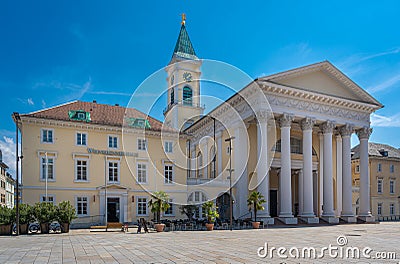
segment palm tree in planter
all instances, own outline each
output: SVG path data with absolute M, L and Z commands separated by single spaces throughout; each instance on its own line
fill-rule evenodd
M 152 195 L 153 199 L 149 201 L 149 207 L 151 208 L 151 212 L 156 214 L 156 221 L 155 228 L 157 232 L 161 232 L 164 230 L 165 224 L 160 223 L 161 212 L 164 212 L 168 210 L 170 206 L 169 202 L 169 198 L 168 194 L 163 191 L 157 191 L 159 192 L 154 192 Z
M 208 223 L 206 223 L 207 232 L 208 231 L 212 231 L 213 229 L 215 220 L 219 217 L 218 210 L 217 212 L 218 207 L 215 205 L 213 201 L 208 201 L 203 204 L 202 207 L 207 218 Z
M 76 218 L 76 211 L 75 207 L 71 205 L 70 201 L 63 201 L 58 204 L 58 205 L 56 209 L 56 214 L 57 220 L 60 224 L 62 228 L 62 232 L 67 233 L 69 232 L 69 227 L 72 220 Z
M 258 229 L 260 224 L 260 222 L 257 222 L 257 211 L 260 210 L 264 210 L 264 208 L 263 204 L 267 202 L 266 201 L 261 193 L 256 191 L 254 191 L 250 193 L 247 201 L 249 207 L 253 209 L 254 211 L 254 222 L 252 222 L 253 228 Z

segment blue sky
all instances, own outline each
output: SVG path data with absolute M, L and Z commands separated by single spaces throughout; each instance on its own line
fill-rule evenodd
M 205 0 L 135 1 L 45 1 L 24 1 L 2 0 L 0 4 L 0 85 L 3 101 L 0 111 L 0 145 L 6 162 L 13 162 L 14 128 L 10 113 L 16 111 L 25 113 L 77 99 L 87 101 L 95 99 L 100 103 L 127 105 L 132 93 L 149 75 L 163 67 L 169 62 L 179 32 L 181 12 L 187 13 L 187 28 L 197 54 L 201 58 L 219 60 L 236 66 L 254 78 L 327 59 L 386 106 L 373 116 L 374 131 L 370 141 L 386 143 L 400 148 L 400 105 L 398 101 L 400 90 L 400 40 L 398 15 L 400 1 L 266 1 L 209 1 Z

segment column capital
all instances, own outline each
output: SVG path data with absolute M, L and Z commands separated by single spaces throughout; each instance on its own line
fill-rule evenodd
M 358 135 L 359 140 L 366 139 L 368 140 L 372 132 L 372 128 L 366 127 L 362 127 L 364 128 L 361 128 L 357 130 L 356 131 L 357 137 Z
M 291 124 L 294 118 L 293 115 L 292 115 L 285 113 L 279 118 L 279 125 L 281 128 L 284 127 L 289 127 L 290 129 L 291 125 Z
M 354 126 L 350 125 L 351 124 L 347 124 L 339 128 L 339 132 L 342 137 L 351 136 L 351 135 L 354 131 Z
M 270 111 L 263 109 L 265 110 L 260 110 L 256 111 L 256 117 L 259 123 L 267 123 L 272 117 L 273 119 L 273 113 Z
M 329 121 L 329 120 L 325 122 L 320 125 L 320 128 L 324 134 L 329 133 L 333 133 L 333 129 L 335 128 L 335 123 L 333 121 Z
M 308 130 L 312 130 L 312 129 L 316 122 L 315 119 L 309 118 L 311 117 L 308 117 L 304 118 L 301 122 L 301 129 L 304 131 Z

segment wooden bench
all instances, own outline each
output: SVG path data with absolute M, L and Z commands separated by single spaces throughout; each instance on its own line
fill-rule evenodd
M 98 230 L 102 230 L 107 231 L 109 229 L 118 229 L 122 231 L 123 229 L 123 224 L 118 222 L 108 222 L 107 225 L 102 225 L 92 226 L 90 227 L 91 231 Z

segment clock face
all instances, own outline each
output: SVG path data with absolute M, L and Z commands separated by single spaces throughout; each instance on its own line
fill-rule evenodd
M 192 74 L 190 72 L 186 72 L 184 73 L 183 74 L 183 79 L 189 82 L 192 80 Z
M 174 75 L 172 75 L 170 79 L 170 82 L 172 86 L 174 83 Z

